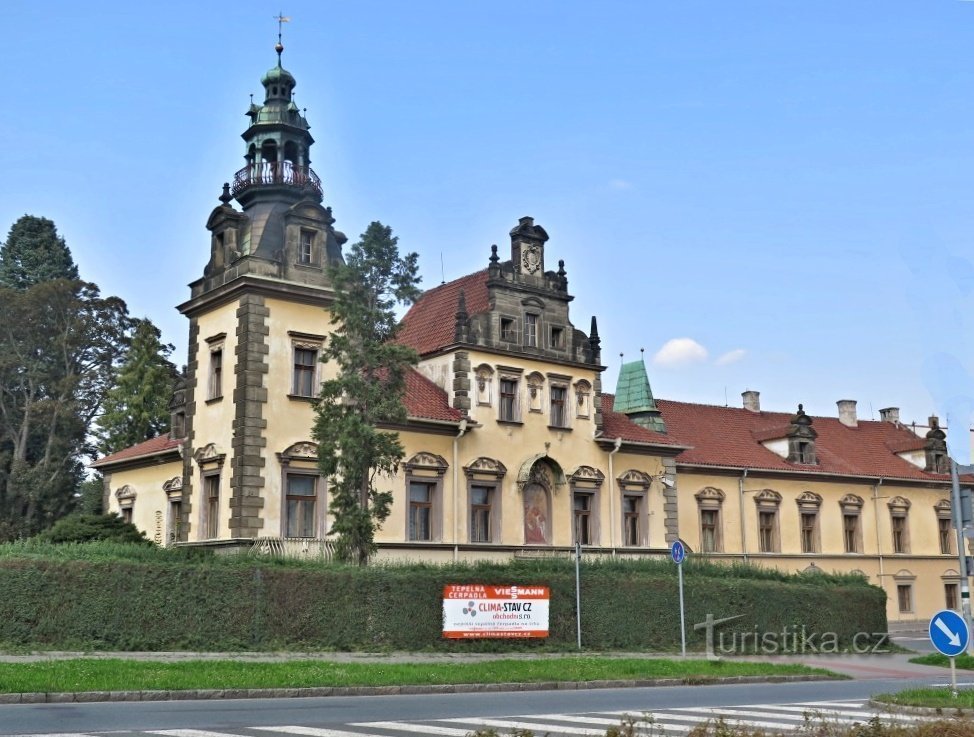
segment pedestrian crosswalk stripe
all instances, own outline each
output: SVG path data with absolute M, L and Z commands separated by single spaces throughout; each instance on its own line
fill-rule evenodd
M 537 731 L 542 730 L 549 733 L 562 734 L 567 734 L 580 737 L 604 737 L 606 730 L 600 730 L 541 722 L 533 722 L 510 719 L 468 718 L 438 720 L 447 722 L 470 724 L 478 726 L 491 727 L 506 729 L 517 729 Z M 530 719 L 532 715 L 525 715 L 520 718 L 526 718 Z
M 246 737 L 243 735 L 238 735 L 230 733 L 188 729 L 175 729 L 173 730 L 158 730 L 146 731 L 145 734 L 160 735 L 164 737 Z
M 470 734 L 470 730 L 426 724 L 421 724 L 406 722 L 384 721 L 360 723 L 354 723 L 349 726 L 381 729 L 398 730 L 433 735 L 444 735 L 448 737 L 465 737 Z
M 298 726 L 286 726 L 262 727 L 253 727 L 253 729 L 275 732 L 280 732 L 288 734 L 301 735 L 305 737 L 388 737 L 388 735 L 383 736 L 359 732 L 352 732 L 344 730 Z

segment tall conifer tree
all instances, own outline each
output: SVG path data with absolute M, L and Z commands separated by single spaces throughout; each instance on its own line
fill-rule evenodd
M 395 472 L 405 452 L 397 433 L 378 427 L 405 423 L 407 413 L 403 403 L 406 373 L 417 361 L 415 350 L 393 342 L 400 326 L 395 314 L 396 305 L 412 303 L 418 296 L 417 253 L 401 256 L 390 228 L 374 221 L 347 254 L 346 262 L 329 269 L 336 295 L 332 310 L 333 331 L 322 350 L 322 361 L 338 365 L 336 378 L 323 382 L 312 435 L 319 444 L 319 467 L 328 479 L 338 558 L 365 565 L 375 550 L 374 532 L 388 516 L 392 502 L 392 491 L 378 489 L 378 480 Z
M 157 436 L 167 429 L 170 421 L 169 406 L 177 369 L 168 359 L 174 349 L 172 345 L 162 343 L 160 330 L 148 319 L 136 320 L 131 342 L 119 368 L 113 385 L 108 391 L 98 423 L 99 449 L 104 453 L 111 453 Z
M 58 233 L 55 224 L 47 218 L 25 215 L 14 223 L 10 230 L 6 241 L 0 248 L 0 285 L 15 289 L 22 290 L 43 282 L 59 279 L 77 280 L 80 275 L 64 239 Z

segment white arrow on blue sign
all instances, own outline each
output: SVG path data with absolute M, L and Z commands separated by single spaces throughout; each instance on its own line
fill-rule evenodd
M 678 564 L 682 563 L 686 556 L 686 550 L 684 544 L 679 540 L 677 540 L 672 543 L 671 550 L 671 556 L 674 562 Z
M 951 610 L 942 610 L 933 616 L 929 625 L 929 637 L 935 648 L 944 655 L 951 657 L 958 655 L 966 651 L 970 638 L 970 633 L 967 623 L 962 616 Z

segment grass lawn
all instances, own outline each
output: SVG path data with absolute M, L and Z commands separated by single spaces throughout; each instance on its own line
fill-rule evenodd
M 919 664 L 946 667 L 950 665 L 948 657 L 939 653 L 933 653 L 909 659 L 910 662 Z M 966 654 L 956 656 L 955 661 L 956 668 L 967 670 L 974 670 L 974 657 Z
M 876 700 L 899 705 L 938 708 L 943 708 L 945 714 L 949 715 L 951 710 L 957 708 L 974 709 L 974 690 L 960 688 L 956 699 L 951 694 L 950 688 L 939 687 L 941 688 L 923 688 L 906 690 L 891 694 L 880 694 L 872 697 Z
M 631 659 L 586 657 L 564 657 L 533 660 L 496 660 L 473 663 L 406 663 L 340 663 L 312 660 L 267 663 L 205 660 L 170 662 L 83 658 L 26 663 L 0 663 L 0 693 L 269 688 L 408 685 L 611 680 L 661 678 L 681 678 L 691 682 L 731 676 L 806 675 L 837 676 L 828 671 L 799 665 L 697 660 Z

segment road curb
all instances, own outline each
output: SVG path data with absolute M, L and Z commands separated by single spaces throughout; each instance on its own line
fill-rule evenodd
M 287 688 L 177 690 L 59 692 L 51 693 L 18 693 L 0 694 L 0 704 L 39 704 L 189 700 L 292 698 L 442 694 L 481 692 L 499 692 L 625 688 L 774 683 L 843 680 L 842 676 L 809 675 L 780 676 L 768 676 L 702 677 L 583 681 L 550 681 L 522 683 L 456 684 L 386 686 L 371 687 L 367 686 Z

